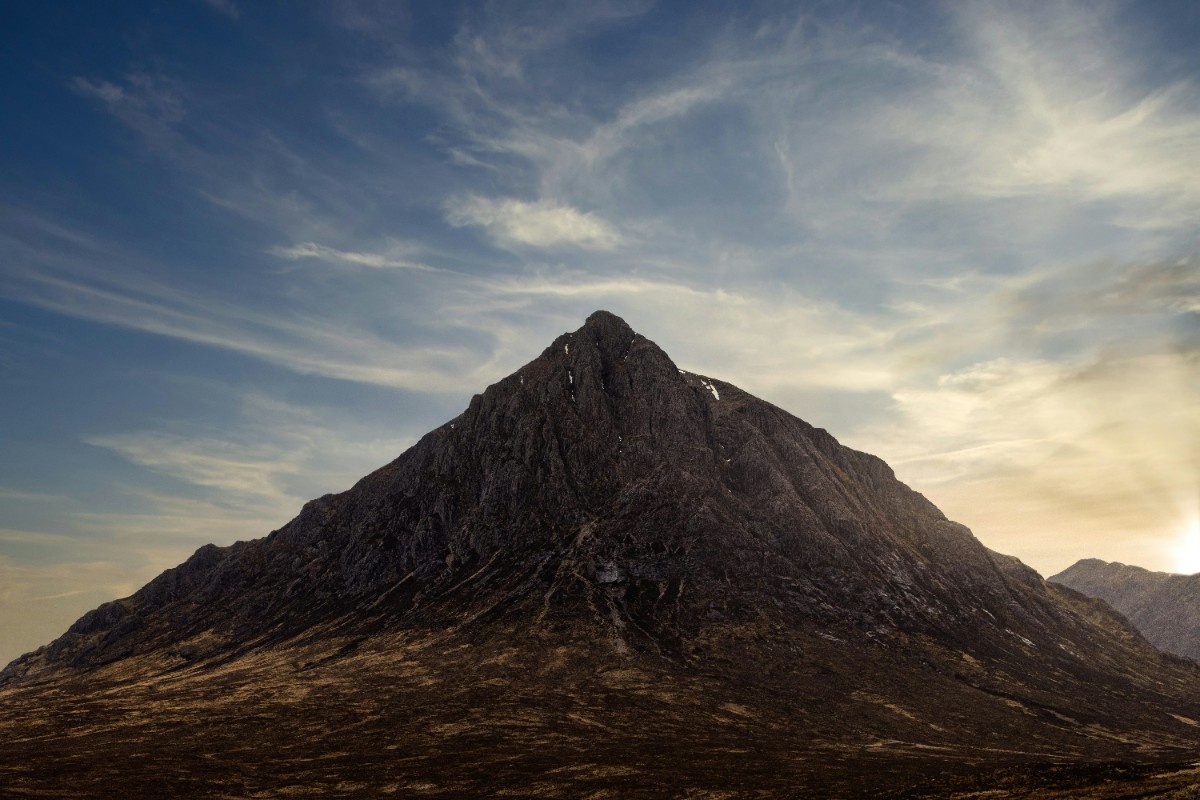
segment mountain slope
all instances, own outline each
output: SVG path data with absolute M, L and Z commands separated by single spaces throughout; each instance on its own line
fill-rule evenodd
M 1048 580 L 1070 587 L 1088 596 L 1104 600 L 1126 617 L 1152 644 L 1163 650 L 1200 661 L 1200 575 L 1183 575 L 1149 571 L 1140 567 L 1102 561 L 1098 559 L 1084 559 Z
M 963 770 L 1003 760 L 1171 758 L 1200 744 L 1200 666 L 1158 653 L 1106 605 L 1045 581 L 1015 559 L 993 553 L 897 479 L 881 459 L 840 446 L 832 436 L 722 381 L 681 372 L 663 351 L 611 314 L 598 312 L 517 372 L 473 398 L 467 410 L 346 492 L 312 501 L 293 521 L 261 540 L 206 548 L 133 595 L 90 612 L 50 645 L 16 660 L 0 676 L 0 694 L 17 726 L 45 717 L 69 727 L 81 701 L 95 712 L 139 719 L 135 731 L 97 724 L 84 739 L 100 759 L 119 742 L 136 741 L 159 762 L 202 751 L 283 780 L 233 746 L 269 720 L 267 740 L 317 761 L 330 751 L 359 753 L 341 769 L 368 796 L 381 791 L 379 763 L 419 783 L 470 793 L 526 784 L 528 777 L 577 770 L 593 788 L 633 793 L 692 775 L 698 792 L 757 786 L 779 790 L 907 780 L 930 769 Z M 198 705 L 226 709 L 219 732 L 189 727 Z M 349 742 L 313 721 L 342 718 Z M 407 744 L 403 769 L 388 750 L 398 737 Z M 37 752 L 54 733 L 19 739 Z M 443 773 L 446 757 L 461 767 L 457 777 Z M 656 752 L 655 768 L 637 757 Z

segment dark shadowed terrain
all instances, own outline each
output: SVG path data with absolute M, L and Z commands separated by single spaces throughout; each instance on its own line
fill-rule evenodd
M 663 351 L 610 314 L 598 312 L 527 365 L 472 400 L 466 411 L 348 491 L 314 500 L 290 523 L 261 540 L 205 548 L 134 595 L 91 611 L 54 643 L 14 661 L 0 676 L 0 785 L 13 796 L 72 797 L 472 797 L 1192 797 L 1200 745 L 1200 665 L 1157 651 L 1106 604 L 1045 580 L 1015 559 L 992 552 L 905 485 L 878 458 L 840 446 L 829 434 L 718 380 L 679 371 Z
M 1048 580 L 1069 587 L 1089 596 L 1105 600 L 1128 619 L 1151 643 L 1163 650 L 1200 661 L 1200 575 L 1183 575 L 1149 571 L 1140 567 L 1085 558 Z

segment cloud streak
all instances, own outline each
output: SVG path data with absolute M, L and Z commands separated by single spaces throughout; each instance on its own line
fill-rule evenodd
M 611 224 L 592 213 L 584 213 L 570 207 L 547 201 L 526 202 L 510 198 L 492 199 L 474 196 L 452 200 L 447 209 L 447 217 L 451 224 L 458 226 L 474 225 L 483 227 L 500 242 L 507 245 L 522 245 L 541 248 L 567 245 L 604 250 L 611 250 L 621 244 L 622 238 Z
M 470 378 L 461 375 L 477 357 L 467 350 L 444 347 L 406 348 L 343 324 L 313 319 L 298 322 L 260 314 L 183 292 L 139 286 L 141 298 L 122 288 L 107 289 L 61 278 L 37 277 L 35 288 L 20 299 L 54 312 L 227 350 L 282 366 L 297 373 L 384 386 L 460 392 Z
M 277 246 L 270 249 L 268 253 L 279 258 L 291 261 L 306 260 L 315 260 L 337 265 L 363 266 L 375 269 L 408 269 L 429 272 L 441 271 L 415 260 L 370 252 L 360 252 L 339 250 L 312 242 L 303 242 L 290 246 Z
M 479 355 L 465 348 L 446 344 L 400 345 L 326 309 L 323 315 L 302 315 L 259 308 L 217 294 L 166 286 L 143 272 L 113 265 L 97 274 L 96 261 L 110 265 L 141 260 L 85 237 L 74 235 L 65 247 L 53 224 L 50 242 L 28 242 L 22 234 L 0 232 L 0 244 L 15 256 L 2 270 L 9 276 L 1 295 L 64 315 L 218 348 L 263 360 L 299 373 L 390 387 L 453 392 L 469 388 L 474 365 L 479 364 Z M 310 252 L 355 263 L 373 260 L 372 255 L 303 247 L 303 258 Z

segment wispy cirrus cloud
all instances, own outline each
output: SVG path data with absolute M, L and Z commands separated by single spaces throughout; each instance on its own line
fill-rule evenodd
M 1128 264 L 1107 262 L 1074 265 L 1034 276 L 1011 297 L 1011 313 L 1040 321 L 1029 330 L 1051 332 L 1073 327 L 1111 325 L 1113 320 L 1177 321 L 1199 333 L 1200 323 L 1191 316 L 1200 313 L 1200 257 L 1189 255 L 1171 259 L 1158 259 Z M 1186 336 L 1186 330 L 1178 332 Z
M 965 2 L 954 7 L 951 17 L 967 48 L 966 57 L 948 61 L 906 59 L 909 74 L 918 80 L 891 100 L 877 103 L 869 118 L 883 145 L 915 149 L 914 169 L 889 190 L 903 197 L 942 198 L 969 195 L 982 199 L 1047 196 L 1068 193 L 1076 202 L 1117 204 L 1108 212 L 1112 222 L 1137 227 L 1171 227 L 1194 220 L 1200 201 L 1200 86 L 1185 77 L 1165 85 L 1143 83 L 1142 65 L 1128 58 L 1115 8 L 1062 2 L 1022 8 Z
M 276 497 L 282 494 L 281 478 L 299 472 L 301 454 L 262 444 L 254 444 L 222 438 L 184 435 L 161 431 L 144 431 L 136 433 L 86 437 L 87 444 L 109 449 L 137 464 L 228 495 L 250 495 Z
M 360 181 L 346 181 L 342 174 L 266 119 L 254 126 L 245 125 L 246 109 L 238 107 L 238 97 L 213 92 L 168 72 L 137 69 L 119 77 L 75 76 L 68 85 L 79 94 L 98 102 L 111 117 L 137 136 L 130 154 L 168 166 L 180 187 L 226 212 L 270 230 L 276 240 L 301 241 L 338 238 L 345 233 L 349 216 L 370 204 L 369 193 L 359 185 L 373 181 L 372 165 L 345 164 L 344 169 L 363 168 Z
M 176 339 L 253 357 L 298 373 L 382 386 L 446 392 L 466 391 L 485 376 L 477 372 L 488 356 L 448 340 L 443 336 L 429 336 L 426 345 L 401 344 L 370 327 L 370 320 L 343 316 L 327 290 L 319 287 L 317 307 L 306 313 L 263 307 L 213 290 L 166 285 L 155 278 L 143 259 L 114 246 L 54 224 L 28 227 L 23 221 L 19 232 L 0 229 L 0 251 L 11 256 L 0 268 L 6 279 L 0 295 L 71 317 Z M 315 251 L 320 254 L 353 262 L 356 255 L 370 260 L 371 254 Z M 44 236 L 30 241 L 28 231 L 40 231 Z M 109 265 L 104 271 L 95 270 L 96 263 Z M 464 380 L 462 372 L 473 374 Z
M 425 391 L 463 391 L 472 380 L 460 371 L 471 373 L 480 356 L 468 349 L 447 345 L 403 346 L 347 322 L 330 319 L 296 319 L 232 305 L 228 301 L 145 283 L 123 286 L 96 286 L 82 280 L 38 275 L 13 291 L 22 301 L 61 314 L 187 341 L 262 359 L 298 373 L 397 388 L 418 388 Z
M 178 140 L 176 128 L 187 116 L 187 92 L 180 82 L 164 75 L 144 72 L 131 72 L 119 83 L 100 78 L 77 76 L 71 81 L 71 86 L 80 94 L 98 99 L 121 122 L 140 133 L 149 141 L 165 150 L 175 147 Z
M 346 489 L 363 475 L 392 460 L 415 441 L 415 435 L 382 436 L 365 424 L 335 413 L 289 403 L 258 392 L 244 392 L 239 394 L 240 421 L 217 428 L 189 428 L 167 425 L 126 432 L 85 436 L 86 443 L 110 450 L 140 466 L 175 479 L 202 493 L 202 498 L 225 507 L 248 507 L 267 514 L 293 515 L 310 495 Z M 167 509 L 175 502 L 192 503 L 191 499 L 155 494 L 144 496 L 154 508 Z M 323 465 L 319 486 L 310 485 L 315 461 Z M 191 515 L 195 509 L 185 504 L 183 512 Z
M 572 207 L 548 201 L 527 202 L 511 198 L 493 199 L 472 195 L 449 202 L 447 217 L 451 224 L 458 226 L 474 225 L 483 227 L 501 244 L 537 247 L 574 246 L 604 250 L 612 250 L 622 243 L 622 237 L 612 225 L 594 213 L 579 211 Z
M 278 246 L 271 248 L 268 252 L 276 257 L 291 261 L 306 260 L 315 260 L 333 264 L 359 266 L 363 266 L 375 269 L 407 269 L 430 272 L 440 270 L 415 260 L 388 254 L 340 250 L 313 242 L 302 242 L 291 246 Z M 398 248 L 402 254 L 408 248 Z
M 448 69 L 431 72 L 407 66 L 375 73 L 409 102 L 435 104 L 454 135 L 440 136 L 448 155 L 462 165 L 487 168 L 499 184 L 536 188 L 537 201 L 587 209 L 621 232 L 652 231 L 636 239 L 674 252 L 688 265 L 703 264 L 712 251 L 735 244 L 766 250 L 791 236 L 807 273 L 883 258 L 910 274 L 928 274 L 931 267 L 995 269 L 1002 260 L 1028 266 L 1068 234 L 1087 260 L 1111 247 L 1113 226 L 1150 231 L 1186 229 L 1199 208 L 1200 87 L 1186 75 L 1166 84 L 1145 81 L 1144 69 L 1125 52 L 1129 34 L 1112 9 L 1065 3 L 1020 8 L 968 3 L 946 8 L 941 21 L 954 40 L 951 48 L 921 48 L 870 26 L 855 27 L 783 14 L 751 31 L 731 24 L 708 52 L 685 67 L 641 82 L 591 108 L 549 90 L 535 101 L 495 73 L 489 53 L 504 52 L 521 65 L 509 71 L 527 81 L 546 80 L 529 62 L 552 61 L 544 51 L 505 47 L 514 29 L 489 16 L 456 42 Z M 493 199 L 474 208 L 477 225 L 489 220 L 501 245 L 522 239 L 503 223 L 506 209 Z M 749 269 L 759 276 L 779 276 L 784 266 L 768 256 Z

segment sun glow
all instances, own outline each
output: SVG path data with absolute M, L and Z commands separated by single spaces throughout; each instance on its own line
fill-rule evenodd
M 1175 571 L 1184 574 L 1192 574 L 1200 572 L 1200 512 L 1191 516 L 1185 524 L 1172 548 L 1172 553 Z

